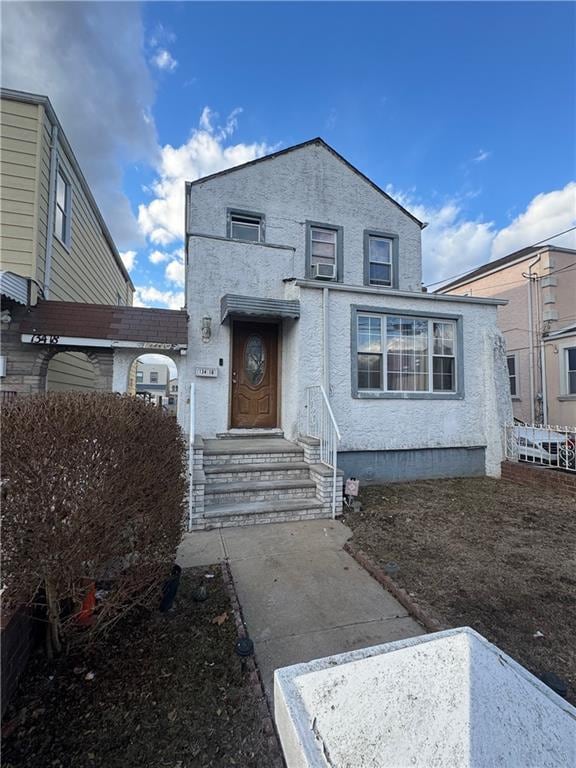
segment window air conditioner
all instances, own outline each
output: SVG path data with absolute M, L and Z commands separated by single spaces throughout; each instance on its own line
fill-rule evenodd
M 336 276 L 336 264 L 329 264 L 317 263 L 311 265 L 311 272 L 313 279 L 335 280 Z

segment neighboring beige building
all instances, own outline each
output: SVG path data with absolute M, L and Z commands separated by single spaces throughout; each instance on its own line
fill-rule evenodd
M 484 265 L 442 287 L 437 293 L 500 298 L 508 299 L 508 305 L 498 307 L 499 324 L 506 339 L 514 416 L 524 422 L 532 422 L 564 426 L 576 426 L 576 250 L 546 245 L 539 247 L 526 248 Z
M 136 367 L 136 394 L 141 395 L 146 394 L 154 404 L 168 406 L 170 375 L 170 371 L 168 365 L 164 364 L 150 363 L 145 363 L 138 360 Z
M 5 387 L 18 389 L 17 352 L 19 341 L 15 323 L 9 323 L 8 318 L 17 319 L 23 308 L 35 305 L 39 299 L 113 305 L 131 305 L 134 287 L 57 117 L 47 97 L 3 89 L 0 93 L 0 138 L 1 160 L 0 195 L 0 240 L 3 345 L 6 369 Z M 67 351 L 58 354 L 50 362 L 47 377 L 47 389 L 72 389 L 89 390 L 94 388 L 94 370 L 84 353 Z

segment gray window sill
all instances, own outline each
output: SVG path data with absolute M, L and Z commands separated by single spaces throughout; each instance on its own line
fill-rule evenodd
M 520 396 L 514 395 L 515 396 L 511 396 L 512 401 L 516 402 L 520 402 L 522 398 Z
M 559 396 L 556 398 L 560 401 L 572 401 L 576 400 L 576 394 L 568 394 L 570 395 L 565 395 Z
M 464 400 L 464 395 L 458 392 L 454 393 L 426 392 L 392 392 L 370 391 L 354 391 L 351 396 L 355 399 L 389 399 L 412 400 Z

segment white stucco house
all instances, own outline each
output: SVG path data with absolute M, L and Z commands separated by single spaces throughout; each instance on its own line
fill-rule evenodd
M 195 496 L 194 518 L 199 527 L 209 518 L 216 524 L 253 521 L 325 514 L 330 505 L 330 440 L 339 433 L 337 463 L 343 474 L 368 482 L 471 475 L 498 476 L 502 457 L 501 424 L 510 418 L 510 399 L 504 348 L 495 317 L 499 300 L 425 293 L 422 288 L 421 231 L 426 226 L 319 138 L 186 184 L 186 300 L 189 316 L 187 367 L 182 373 L 181 400 L 194 382 Z M 188 424 L 185 402 L 180 402 L 180 417 Z M 318 439 L 326 437 L 323 456 L 319 456 Z

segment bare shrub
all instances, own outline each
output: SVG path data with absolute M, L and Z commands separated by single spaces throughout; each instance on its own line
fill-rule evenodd
M 159 409 L 133 398 L 111 394 L 62 392 L 17 398 L 2 408 L 3 451 L 2 479 L 3 603 L 30 604 L 43 594 L 48 612 L 48 649 L 60 650 L 63 639 L 93 637 L 135 606 L 156 607 L 182 534 L 186 486 L 185 471 L 185 445 L 175 419 Z M 106 590 L 88 622 L 82 622 L 82 605 L 94 584 Z

